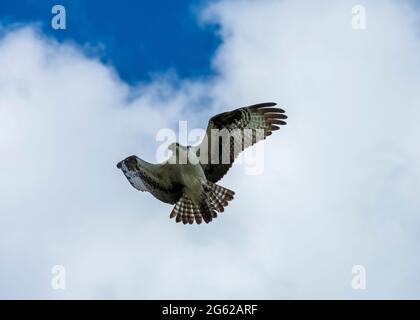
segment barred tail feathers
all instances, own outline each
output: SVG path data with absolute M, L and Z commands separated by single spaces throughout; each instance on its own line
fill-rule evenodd
M 204 190 L 202 199 L 199 204 L 195 204 L 185 193 L 175 205 L 170 215 L 170 218 L 175 218 L 177 223 L 182 221 L 185 224 L 193 224 L 195 220 L 196 224 L 201 224 L 203 220 L 207 223 L 211 222 L 213 218 L 217 218 L 217 212 L 223 212 L 229 201 L 233 199 L 234 195 L 233 191 L 210 182 L 208 182 L 202 186 Z

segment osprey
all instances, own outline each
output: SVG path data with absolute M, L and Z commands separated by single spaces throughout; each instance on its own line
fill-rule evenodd
M 276 103 L 268 102 L 239 108 L 229 112 L 225 112 L 212 117 L 209 121 L 203 141 L 197 147 L 183 146 L 178 143 L 172 143 L 168 149 L 172 151 L 172 156 L 165 162 L 158 164 L 151 164 L 133 155 L 123 160 L 117 164 L 133 187 L 141 191 L 147 191 L 162 202 L 175 205 L 169 217 L 176 218 L 176 222 L 193 223 L 211 222 L 228 204 L 234 197 L 233 191 L 216 184 L 227 172 L 231 167 L 235 159 L 242 150 L 264 139 L 285 124 L 286 115 L 283 109 L 275 108 Z

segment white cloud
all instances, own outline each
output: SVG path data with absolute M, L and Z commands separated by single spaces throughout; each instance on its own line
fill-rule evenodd
M 205 21 L 221 23 L 223 42 L 212 62 L 219 75 L 207 81 L 181 81 L 163 77 L 141 86 L 131 87 L 120 80 L 112 70 L 93 59 L 84 56 L 80 48 L 56 43 L 30 28 L 3 30 L 5 35 L 0 41 L 0 190 L 0 297 L 75 298 L 419 298 L 418 255 L 420 152 L 416 147 L 419 134 L 417 105 L 420 97 L 419 16 L 409 2 L 393 1 L 367 2 L 367 30 L 351 30 L 351 1 L 338 3 L 303 1 L 223 1 L 211 6 L 202 14 Z M 209 225 L 186 227 L 167 220 L 171 207 L 131 188 L 114 164 L 122 158 L 134 153 L 152 162 L 158 144 L 153 137 L 162 126 L 176 129 L 177 120 L 191 120 L 191 126 L 205 126 L 207 117 L 219 111 L 264 100 L 276 100 L 286 109 L 290 119 L 287 126 L 266 142 L 265 172 L 257 176 L 246 176 L 244 167 L 235 167 L 220 184 L 236 190 L 236 198 L 221 217 Z M 358 292 L 351 289 L 351 267 L 359 263 L 367 268 L 367 290 Z M 62 292 L 51 290 L 51 266 L 63 264 L 67 271 L 67 290 Z M 203 97 L 212 97 L 210 108 L 199 108 Z

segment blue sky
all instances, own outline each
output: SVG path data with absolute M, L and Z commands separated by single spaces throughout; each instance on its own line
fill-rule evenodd
M 5 24 L 34 22 L 41 23 L 43 32 L 61 41 L 72 40 L 80 44 L 88 43 L 93 46 L 100 44 L 105 45 L 100 52 L 100 56 L 103 62 L 113 65 L 117 70 L 121 78 L 130 83 L 150 79 L 151 74 L 162 71 L 175 70 L 179 78 L 204 77 L 212 73 L 210 60 L 220 42 L 217 36 L 217 25 L 200 25 L 197 21 L 197 13 L 208 1 L 199 0 L 181 1 L 160 0 L 156 1 L 137 1 L 123 0 L 117 1 L 77 0 L 49 1 L 26 0 L 14 1 L 0 1 L 0 21 Z M 56 4 L 61 4 L 65 6 L 67 15 L 67 30 L 55 30 L 51 28 L 51 8 Z
M 0 10 L 0 298 L 142 298 L 189 299 L 370 298 L 419 298 L 420 160 L 419 138 L 420 98 L 420 13 L 417 2 L 406 0 L 365 0 L 366 28 L 354 28 L 354 0 L 282 0 L 197 2 L 115 1 L 102 1 L 60 1 L 67 9 L 67 31 L 53 31 L 50 26 L 52 1 L 2 1 Z M 249 174 L 257 147 L 247 152 L 249 162 L 236 163 L 219 184 L 236 192 L 234 200 L 219 218 L 207 225 L 183 226 L 169 219 L 172 207 L 132 188 L 115 164 L 131 154 L 154 163 L 162 142 L 158 134 L 171 128 L 178 137 L 179 121 L 188 120 L 188 130 L 205 127 L 211 115 L 263 101 L 275 101 L 288 112 L 288 125 L 266 139 L 257 175 Z M 53 266 L 62 266 L 66 269 L 67 289 L 57 290 L 51 286 Z M 366 287 L 363 291 L 352 286 L 354 265 L 366 269 Z M 181 79 L 165 75 L 168 70 L 177 73 Z M 91 57 L 92 50 L 102 58 Z M 200 27 L 201 20 L 210 23 Z

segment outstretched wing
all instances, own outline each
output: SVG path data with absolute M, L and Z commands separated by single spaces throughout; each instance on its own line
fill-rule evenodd
M 272 132 L 278 130 L 280 125 L 285 125 L 287 117 L 284 110 L 279 108 L 273 108 L 277 103 L 270 102 L 266 102 L 236 109 L 229 112 L 225 112 L 212 117 L 209 121 L 205 136 L 197 151 L 202 166 L 208 180 L 215 183 L 225 175 L 232 165 L 234 161 L 241 151 L 272 134 Z
M 137 158 L 137 159 L 129 157 L 118 164 L 118 166 L 123 172 L 127 179 L 134 188 L 141 191 L 145 191 L 149 192 L 158 199 L 166 203 L 174 204 L 181 198 L 183 186 L 179 183 L 170 179 L 169 170 L 171 169 L 169 163 L 157 164 L 152 164 Z

